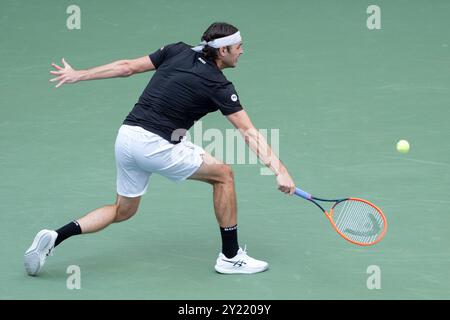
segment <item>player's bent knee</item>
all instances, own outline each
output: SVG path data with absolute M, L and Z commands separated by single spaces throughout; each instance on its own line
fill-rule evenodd
M 225 164 L 221 166 L 221 174 L 222 182 L 225 183 L 233 183 L 234 179 L 234 174 L 232 169 L 231 166 Z
M 130 198 L 118 195 L 118 197 L 116 203 L 116 215 L 115 222 L 119 222 L 124 221 L 129 219 L 137 212 L 139 205 L 140 201 L 140 197 L 134 198 Z
M 117 222 L 121 222 L 129 219 L 133 216 L 134 216 L 137 211 L 138 208 L 136 207 L 121 207 L 119 204 L 117 211 L 117 213 L 115 221 Z

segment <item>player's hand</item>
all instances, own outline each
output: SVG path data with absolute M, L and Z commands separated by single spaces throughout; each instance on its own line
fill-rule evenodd
M 49 72 L 57 77 L 50 80 L 50 82 L 54 82 L 59 81 L 59 83 L 54 87 L 59 88 L 62 84 L 67 83 L 74 83 L 78 81 L 79 81 L 79 76 L 78 72 L 71 67 L 65 60 L 66 59 L 62 58 L 62 62 L 64 67 L 59 66 L 54 63 L 50 64 L 57 70 L 53 70 Z
M 295 184 L 294 182 L 287 171 L 277 175 L 276 180 L 277 180 L 278 188 L 281 192 L 288 194 L 293 195 L 295 191 Z

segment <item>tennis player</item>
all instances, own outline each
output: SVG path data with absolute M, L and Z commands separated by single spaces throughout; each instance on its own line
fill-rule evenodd
M 223 247 L 216 261 L 215 271 L 226 274 L 250 274 L 265 271 L 269 263 L 252 258 L 238 244 L 236 199 L 232 167 L 216 159 L 199 147 L 186 140 L 186 131 L 198 120 L 208 113 L 219 110 L 242 134 L 246 142 L 264 164 L 274 172 L 279 190 L 290 195 L 294 193 L 295 185 L 287 170 L 252 123 L 239 101 L 238 95 L 232 83 L 222 73 L 223 68 L 235 68 L 243 51 L 241 35 L 237 28 L 227 23 L 213 23 L 204 33 L 199 46 L 193 47 L 181 42 L 167 45 L 148 55 L 132 60 L 122 60 L 86 70 L 75 70 L 63 59 L 63 66 L 51 64 L 56 70 L 49 72 L 56 76 L 50 82 L 58 82 L 56 86 L 90 80 L 129 76 L 147 71 L 156 70 L 142 94 L 118 131 L 115 146 L 115 154 L 117 170 L 117 196 L 116 203 L 99 208 L 56 230 L 40 230 L 24 256 L 25 270 L 30 275 L 37 275 L 42 268 L 48 255 L 63 241 L 74 235 L 96 232 L 115 222 L 126 221 L 137 212 L 142 195 L 146 193 L 151 174 L 159 174 L 173 181 L 180 181 L 188 179 L 202 181 L 212 185 L 215 214 L 220 228 Z

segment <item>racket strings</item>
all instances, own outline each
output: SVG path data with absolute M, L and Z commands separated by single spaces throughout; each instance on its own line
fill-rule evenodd
M 362 201 L 349 199 L 336 204 L 333 209 L 333 220 L 336 227 L 339 231 L 351 240 L 366 244 L 372 243 L 380 236 L 384 229 L 384 222 L 381 215 L 378 210 L 369 204 Z

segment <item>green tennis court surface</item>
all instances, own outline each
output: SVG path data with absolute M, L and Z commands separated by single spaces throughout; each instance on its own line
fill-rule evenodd
M 1 230 L 0 299 L 448 299 L 450 290 L 449 212 L 450 170 L 449 125 L 450 77 L 449 1 L 253 1 L 95 1 L 51 1 L 39 2 L 3 0 L 0 4 L 0 98 Z M 75 237 L 58 246 L 39 277 L 26 277 L 23 267 L 23 255 L 38 230 L 58 227 L 87 212 L 115 200 L 115 168 L 113 147 L 118 127 L 139 97 L 151 74 L 66 85 L 56 90 L 49 82 L 50 63 L 64 58 L 75 68 L 87 68 L 126 58 L 138 58 L 168 43 L 180 41 L 197 44 L 204 29 L 214 21 L 226 21 L 238 26 L 243 36 L 246 49 L 236 69 L 224 71 L 239 91 L 241 101 L 257 128 L 279 129 L 280 156 L 298 185 L 316 196 L 335 197 L 353 196 L 368 199 L 382 208 L 389 222 L 386 238 L 373 247 L 357 247 L 340 238 L 316 207 L 297 197 L 288 197 L 277 191 L 274 176 L 260 176 L 260 165 L 234 165 L 238 200 L 240 245 L 246 244 L 250 255 L 270 262 L 270 271 L 252 276 L 221 276 L 212 269 L 220 247 L 220 236 L 213 212 L 211 186 L 198 182 L 174 183 L 154 175 L 139 212 L 132 220 L 114 225 L 97 234 Z M 81 8 L 81 30 L 68 30 L 66 8 L 73 3 Z M 381 8 L 381 30 L 368 30 L 366 8 L 373 3 Z M 203 119 L 203 128 L 228 129 L 232 127 L 219 112 Z M 73 265 L 81 269 L 81 289 L 68 290 L 66 269 Z M 396 141 L 407 138 L 411 145 L 410 153 L 400 154 L 395 149 Z M 373 270 L 380 270 L 379 289 L 369 289 Z

